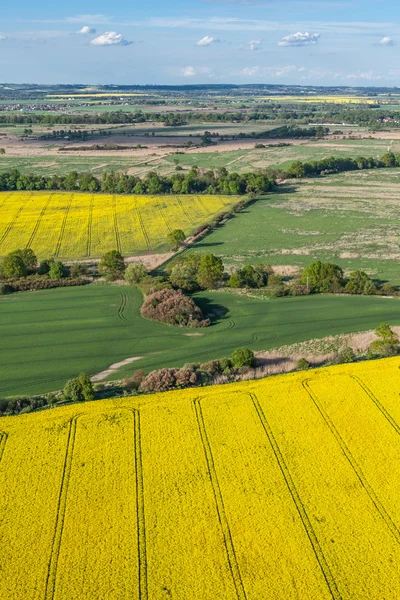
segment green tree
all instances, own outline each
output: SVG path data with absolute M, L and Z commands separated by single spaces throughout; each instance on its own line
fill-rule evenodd
M 66 400 L 74 401 L 74 402 L 83 400 L 82 387 L 77 377 L 68 381 L 64 387 L 63 391 L 63 395 Z
M 399 339 L 397 334 L 391 329 L 389 325 L 384 323 L 379 326 L 375 331 L 375 333 L 378 339 L 371 343 L 369 351 L 374 356 L 380 356 L 384 357 L 393 356 L 398 353 L 399 345 Z
M 124 274 L 125 268 L 125 264 L 124 259 L 119 251 L 113 250 L 106 253 L 102 258 L 99 264 L 99 272 L 106 277 L 106 279 L 110 281 L 114 281 L 122 278 Z
M 19 278 L 26 276 L 27 270 L 25 264 L 23 260 L 18 252 L 13 252 L 5 256 L 0 265 L 0 271 L 1 275 L 4 279 Z
M 303 178 L 305 174 L 304 164 L 300 161 L 296 161 L 291 164 L 287 170 L 287 176 L 293 178 Z
M 236 270 L 231 275 L 228 281 L 228 286 L 232 288 L 240 288 L 243 286 L 243 282 L 241 276 L 240 271 Z
M 78 378 L 78 380 L 81 386 L 81 392 L 84 400 L 89 401 L 94 400 L 94 391 L 92 383 L 89 375 L 85 373 L 82 373 Z
M 64 387 L 63 392 L 64 398 L 68 400 L 75 401 L 89 401 L 94 399 L 94 391 L 92 383 L 89 374 L 82 373 L 79 377 L 69 380 Z
M 223 279 L 224 267 L 222 259 L 211 254 L 202 255 L 197 274 L 197 281 L 201 288 L 206 289 L 212 289 Z
M 180 229 L 176 229 L 171 232 L 167 236 L 169 241 L 170 247 L 175 250 L 176 250 L 182 245 L 186 238 L 185 233 Z
M 50 262 L 50 267 L 48 273 L 49 277 L 52 279 L 57 280 L 63 278 L 65 273 L 65 268 L 62 262 L 54 260 Z
M 24 248 L 26 249 L 16 251 L 16 253 L 18 253 L 22 259 L 28 272 L 32 272 L 36 269 L 38 261 L 36 256 L 33 250 L 29 248 Z
M 167 269 L 169 276 L 170 283 L 175 287 L 189 292 L 198 289 L 197 275 L 201 259 L 200 255 L 193 254 L 179 260 L 174 261 Z
M 327 263 L 323 263 L 320 261 L 316 261 L 312 263 L 302 272 L 301 283 L 305 284 L 309 290 L 318 293 L 324 293 L 331 291 L 341 284 L 343 277 L 343 271 L 338 265 Z
M 130 285 L 134 285 L 138 283 L 148 276 L 148 273 L 145 267 L 142 263 L 132 263 L 127 266 L 125 271 L 124 278 Z
M 350 272 L 349 280 L 344 289 L 345 293 L 354 294 L 363 294 L 367 283 L 372 283 L 370 277 L 364 272 L 360 270 Z
M 255 359 L 254 352 L 247 348 L 238 348 L 233 352 L 230 360 L 234 368 L 238 368 L 244 366 L 253 366 Z

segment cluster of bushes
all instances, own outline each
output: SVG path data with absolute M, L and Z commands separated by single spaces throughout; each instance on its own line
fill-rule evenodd
M 216 381 L 217 377 L 223 375 L 228 378 L 233 377 L 239 373 L 243 373 L 255 365 L 255 360 L 254 353 L 247 348 L 238 348 L 233 353 L 231 357 L 214 360 L 204 363 L 198 363 L 186 365 L 181 368 L 166 368 L 153 371 L 146 376 L 144 375 L 143 371 L 136 371 L 131 377 L 127 377 L 124 381 L 126 388 L 132 390 L 137 390 L 144 393 L 155 392 L 159 392 L 203 385 L 209 385 Z
M 53 258 L 48 260 L 44 260 L 39 264 L 36 256 L 32 249 L 27 248 L 14 251 L 6 255 L 0 262 L 0 294 L 2 295 L 14 292 L 55 288 L 60 287 L 83 285 L 88 281 L 81 276 L 87 275 L 87 269 L 85 265 L 75 264 L 70 267 L 66 267 L 63 263 Z
M 210 325 L 210 319 L 206 319 L 201 310 L 190 297 L 185 295 L 181 290 L 166 289 L 162 289 L 147 296 L 141 308 L 141 315 L 145 318 L 173 325 L 184 327 L 206 327 Z
M 286 170 L 285 175 L 290 178 L 301 178 L 358 170 L 365 170 L 379 168 L 386 168 L 400 166 L 400 155 L 397 155 L 392 152 L 387 152 L 378 159 L 371 157 L 342 158 L 332 156 L 317 161 L 307 162 L 296 161 Z
M 251 193 L 265 193 L 271 191 L 275 182 L 263 173 L 230 173 L 224 168 L 215 171 L 211 170 L 201 175 L 197 168 L 193 167 L 187 174 L 176 173 L 170 176 L 162 176 L 154 172 L 150 172 L 142 179 L 135 176 L 112 171 L 97 177 L 91 173 L 74 171 L 64 176 L 55 175 L 47 176 L 32 174 L 23 174 L 16 169 L 0 174 L 0 191 L 27 190 L 54 190 L 100 192 L 116 194 L 180 194 L 203 193 L 210 194 L 239 195 Z
M 381 285 L 371 279 L 365 272 L 358 270 L 351 272 L 348 278 L 344 277 L 343 271 L 340 266 L 334 264 L 315 261 L 305 268 L 301 276 L 300 284 L 306 287 L 309 293 L 340 293 L 360 295 L 380 295 L 389 296 L 397 294 L 396 290 L 387 282 Z

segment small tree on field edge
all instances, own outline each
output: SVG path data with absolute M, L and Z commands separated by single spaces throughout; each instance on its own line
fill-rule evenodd
M 99 265 L 99 272 L 106 277 L 107 280 L 114 281 L 123 277 L 125 269 L 125 264 L 124 259 L 119 251 L 113 250 L 106 253 L 102 258 Z
M 176 250 L 182 245 L 186 238 L 185 233 L 180 229 L 175 229 L 168 234 L 168 238 L 170 246 L 172 249 Z

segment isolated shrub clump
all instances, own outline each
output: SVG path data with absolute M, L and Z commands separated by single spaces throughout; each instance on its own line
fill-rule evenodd
M 388 324 L 382 324 L 374 331 L 378 339 L 376 341 L 372 342 L 369 349 L 369 353 L 371 357 L 379 356 L 382 357 L 388 357 L 393 356 L 397 354 L 399 350 L 399 339 L 397 334 L 392 330 Z
M 195 385 L 197 381 L 197 374 L 195 369 L 190 367 L 184 367 L 180 369 L 168 368 L 153 371 L 147 375 L 140 385 L 140 391 L 145 392 L 161 392 L 179 388 L 186 388 Z
M 89 401 L 94 399 L 94 392 L 91 380 L 89 375 L 82 373 L 79 377 L 69 380 L 66 384 L 63 390 L 63 395 L 66 400 L 77 401 Z
M 192 299 L 179 290 L 165 289 L 156 292 L 148 296 L 142 306 L 141 313 L 143 317 L 168 324 L 189 327 L 207 327 L 210 323 L 210 319 L 205 319 L 201 310 Z
M 250 367 L 254 365 L 255 359 L 254 352 L 247 348 L 238 348 L 232 353 L 231 360 L 232 366 L 235 368 L 239 368 L 244 366 L 248 366 Z
M 310 364 L 306 359 L 302 358 L 297 361 L 297 369 L 300 370 L 305 370 L 309 369 L 311 365 Z

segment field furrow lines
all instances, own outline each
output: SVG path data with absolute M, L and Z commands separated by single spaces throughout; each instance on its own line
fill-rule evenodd
M 354 472 L 371 500 L 377 511 L 386 524 L 396 540 L 400 545 L 400 531 L 383 505 L 372 487 L 367 480 L 360 466 L 355 459 L 350 450 L 331 419 L 321 405 L 316 395 L 311 390 L 309 384 L 311 380 L 309 379 L 303 382 L 303 387 L 321 415 L 333 435 L 338 443 L 344 455 L 350 464 Z
M 149 237 L 143 223 L 143 221 L 140 209 L 136 204 L 136 210 L 141 230 L 148 250 L 151 250 L 151 247 Z
M 238 600 L 246 600 L 246 595 L 236 555 L 228 520 L 226 514 L 222 495 L 215 467 L 210 443 L 207 434 L 201 404 L 201 398 L 194 399 L 194 405 L 201 442 L 203 447 L 210 480 L 213 491 L 218 517 L 222 532 L 230 571 L 232 576 Z
M 335 600 L 342 600 L 342 597 L 325 556 L 317 536 L 314 530 L 307 512 L 296 487 L 288 467 L 271 429 L 256 395 L 250 394 L 251 399 L 258 416 L 278 463 L 283 477 L 291 495 L 310 542 L 332 597 Z
M 88 258 L 91 254 L 92 236 L 92 225 L 93 213 L 94 197 L 92 194 L 89 207 L 88 221 L 87 238 L 87 244 L 86 255 Z
M 139 600 L 148 600 L 148 573 L 146 543 L 146 531 L 145 516 L 143 467 L 142 454 L 141 432 L 140 417 L 140 411 L 134 410 L 134 425 L 135 429 L 134 434 L 135 458 L 136 490 L 136 499 L 137 527 L 138 531 L 137 535 L 138 545 L 138 571 L 139 593 Z
M 0 246 L 2 245 L 5 240 L 8 236 L 14 226 L 24 207 L 20 206 L 18 210 L 16 212 L 10 223 L 7 226 L 0 238 Z
M 4 432 L 0 432 L 0 464 L 4 453 L 5 448 L 8 437 L 8 434 Z
M 77 421 L 80 415 L 77 415 L 70 420 L 64 463 L 61 482 L 57 507 L 55 527 L 51 548 L 47 574 L 44 600 L 53 600 L 55 594 L 58 562 L 62 539 L 64 523 L 65 513 L 67 505 L 69 481 L 72 463 L 77 425 Z
M 48 199 L 44 205 L 38 217 L 37 221 L 31 234 L 27 242 L 25 247 L 27 248 L 31 248 L 34 239 L 38 231 L 43 218 L 52 198 L 52 194 L 51 193 Z
M 54 254 L 58 257 L 60 253 L 61 246 L 65 231 L 68 217 L 70 209 L 74 196 L 73 193 L 70 198 L 66 209 L 64 214 L 60 232 Z
M 351 378 L 358 383 L 358 384 L 364 391 L 369 397 L 387 420 L 396 432 L 396 433 L 400 435 L 400 427 L 396 421 L 391 415 L 367 386 L 360 378 L 354 375 L 350 375 Z
M 180 197 L 178 195 L 177 200 L 179 205 L 188 222 L 189 223 L 193 225 L 194 225 L 194 221 L 187 211 L 184 203 Z
M 121 247 L 121 243 L 118 225 L 117 216 L 117 198 L 115 195 L 113 198 L 113 215 L 114 229 L 116 241 L 116 247 L 119 252 L 121 252 L 122 251 Z

